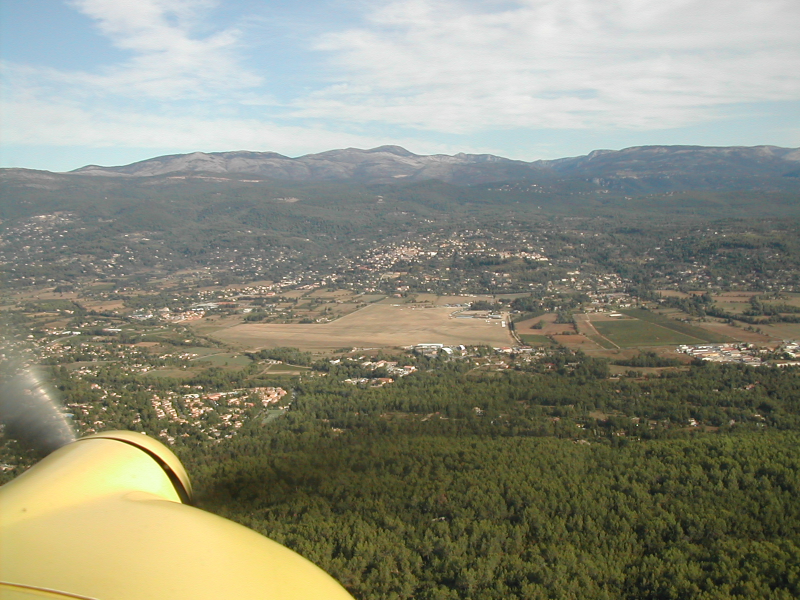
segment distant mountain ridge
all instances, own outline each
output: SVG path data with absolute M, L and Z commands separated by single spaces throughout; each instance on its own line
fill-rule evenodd
M 643 146 L 618 150 L 597 150 L 585 156 L 527 162 L 486 154 L 418 155 L 398 146 L 383 146 L 366 150 L 353 148 L 334 150 L 292 158 L 273 152 L 240 151 L 167 155 L 117 167 L 85 166 L 70 173 L 74 174 L 111 177 L 148 177 L 172 174 L 206 173 L 225 176 L 246 175 L 299 182 L 352 180 L 361 183 L 417 182 L 434 179 L 457 185 L 473 185 L 493 182 L 524 181 L 553 178 L 576 178 L 600 181 L 612 188 L 627 185 L 660 189 L 713 189 L 783 186 L 792 178 L 791 187 L 800 179 L 800 148 L 783 148 L 772 146 L 735 147 L 669 146 Z
M 455 184 L 471 184 L 502 179 L 520 179 L 528 175 L 527 171 L 538 171 L 536 164 L 487 155 L 458 154 L 454 156 L 444 155 L 418 155 L 398 146 L 383 146 L 366 150 L 353 148 L 334 150 L 292 158 L 272 152 L 238 151 L 210 153 L 196 153 L 158 157 L 120 167 L 87 166 L 71 172 L 76 174 L 106 176 L 153 176 L 174 173 L 188 173 L 245 174 L 294 181 L 315 181 L 354 180 L 367 183 L 388 183 L 400 180 L 417 181 L 436 179 Z
M 66 174 L 28 169 L 0 169 L 0 222 L 67 211 L 88 219 L 110 219 L 133 230 L 159 230 L 240 213 L 243 224 L 266 219 L 280 231 L 305 231 L 311 222 L 324 221 L 330 229 L 349 228 L 357 221 L 385 224 L 407 220 L 509 215 L 521 218 L 538 218 L 544 215 L 681 218 L 800 218 L 800 150 L 770 146 L 715 148 L 692 146 L 643 146 L 616 151 L 600 149 L 585 156 L 527 162 L 484 154 L 418 155 L 395 145 L 365 150 L 350 148 L 291 158 L 272 152 L 241 151 L 163 156 L 119 167 L 88 166 Z

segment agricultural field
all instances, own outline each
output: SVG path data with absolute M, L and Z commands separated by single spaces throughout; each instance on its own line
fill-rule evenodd
M 555 322 L 557 315 L 553 313 L 549 313 L 534 318 L 521 321 L 515 324 L 516 330 L 518 334 L 527 334 L 548 336 L 575 333 L 576 329 L 572 323 L 560 324 Z M 535 328 L 533 327 L 541 322 L 541 328 Z
M 601 335 L 619 347 L 638 347 L 689 344 L 699 344 L 705 342 L 702 339 L 686 335 L 659 325 L 638 319 L 626 318 L 615 321 L 598 321 L 591 323 Z
M 655 311 L 651 311 L 639 309 L 627 309 L 620 312 L 626 316 L 638 319 L 666 328 L 693 338 L 699 338 L 702 342 L 717 343 L 723 343 L 735 341 L 737 339 L 723 334 L 710 332 L 699 328 L 684 322 L 678 321 Z
M 502 327 L 501 320 L 467 319 L 450 318 L 455 309 L 447 307 L 433 306 L 425 308 L 411 305 L 378 303 L 370 305 L 330 323 L 314 324 L 280 324 L 242 323 L 214 331 L 207 329 L 208 335 L 227 344 L 250 349 L 285 346 L 291 346 L 306 350 L 328 350 L 348 346 L 366 348 L 416 345 L 423 343 L 441 343 L 447 345 L 465 344 L 499 346 L 511 346 L 513 342 L 507 327 Z
M 729 313 L 736 314 L 740 314 L 751 307 L 750 300 L 757 293 L 753 292 L 725 292 L 711 295 L 717 306 Z
M 301 366 L 286 364 L 273 364 L 268 366 L 260 373 L 278 376 L 299 375 L 310 371 L 310 368 Z
M 771 325 L 762 325 L 757 327 L 764 333 L 769 336 L 774 340 L 800 340 L 800 323 L 779 323 Z
M 800 307 L 800 294 L 792 293 L 794 294 L 786 294 L 780 301 L 780 302 L 794 306 Z
M 608 354 L 608 348 L 584 335 L 553 335 L 552 338 L 556 343 L 569 349 L 575 351 L 579 350 L 588 354 L 595 356 Z
M 766 344 L 773 341 L 771 337 L 755 331 L 749 331 L 742 327 L 735 327 L 720 320 L 709 320 L 705 322 L 697 322 L 696 326 L 710 333 L 748 343 L 762 344 Z
M 161 368 L 146 372 L 146 376 L 158 378 L 181 379 L 188 379 L 197 374 L 199 371 L 191 370 L 187 370 L 175 368 Z
M 519 337 L 523 343 L 532 346 L 540 346 L 549 347 L 553 345 L 551 339 L 546 336 L 542 335 L 528 334 L 519 334 Z
M 252 361 L 245 356 L 238 354 L 217 351 L 217 352 L 203 356 L 199 356 L 190 362 L 202 363 L 203 366 L 224 367 L 229 367 L 242 368 L 248 366 Z

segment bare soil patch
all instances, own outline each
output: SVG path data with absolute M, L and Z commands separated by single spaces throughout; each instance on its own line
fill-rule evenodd
M 515 325 L 517 333 L 528 333 L 548 336 L 551 335 L 560 335 L 577 332 L 573 324 L 557 324 L 554 322 L 558 316 L 552 312 L 544 315 L 516 323 Z M 532 326 L 540 321 L 543 325 L 541 329 L 533 329 Z
M 553 335 L 552 338 L 558 343 L 570 349 L 593 350 L 601 351 L 606 349 L 583 335 Z

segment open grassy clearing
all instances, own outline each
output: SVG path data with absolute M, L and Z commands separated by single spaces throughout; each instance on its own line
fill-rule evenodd
M 723 293 L 714 294 L 711 296 L 718 308 L 722 309 L 731 314 L 740 314 L 747 310 L 751 307 L 750 302 L 751 299 L 757 292 L 721 292 Z
M 676 290 L 656 290 L 656 293 L 660 296 L 666 298 L 670 297 L 677 298 L 688 298 L 690 294 Z
M 285 364 L 273 364 L 266 367 L 262 373 L 267 373 L 271 375 L 298 375 L 311 370 L 309 367 Z
M 113 363 L 110 361 L 102 360 L 104 361 L 79 361 L 71 363 L 65 365 L 66 368 L 71 371 L 76 370 L 87 367 L 89 368 Z
M 609 371 L 611 375 L 616 376 L 623 375 L 631 371 L 634 371 L 643 375 L 653 375 L 658 376 L 666 372 L 685 371 L 689 369 L 689 366 L 671 367 L 631 367 L 611 364 L 609 367 Z
M 378 302 L 386 298 L 385 294 L 365 294 L 357 297 L 355 299 L 356 302 L 367 303 L 367 304 L 371 303 Z
M 265 424 L 278 418 L 287 412 L 283 409 L 268 409 L 264 412 L 264 416 L 262 422 Z
M 159 369 L 148 371 L 145 375 L 149 377 L 180 379 L 188 379 L 200 372 L 199 370 L 191 369 L 163 368 L 165 369 Z
M 192 362 L 196 362 L 204 365 L 208 365 L 216 367 L 232 367 L 241 368 L 249 365 L 252 361 L 244 355 L 222 352 L 217 353 L 198 357 L 192 360 Z
M 344 301 L 352 299 L 356 295 L 354 292 L 347 290 L 339 290 L 317 289 L 307 295 L 308 298 L 329 299 Z
M 446 307 L 419 308 L 410 306 L 383 304 L 372 304 L 356 312 L 329 323 L 308 325 L 292 324 L 239 324 L 214 331 L 206 329 L 207 334 L 224 342 L 246 348 L 258 348 L 292 346 L 307 350 L 329 350 L 346 346 L 359 347 L 377 347 L 408 346 L 423 343 L 440 343 L 449 345 L 466 344 L 484 344 L 492 346 L 510 346 L 513 341 L 506 327 L 501 327 L 501 320 L 457 319 L 449 317 L 454 309 Z

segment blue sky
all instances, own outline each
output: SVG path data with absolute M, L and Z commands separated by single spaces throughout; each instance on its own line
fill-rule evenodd
M 0 7 L 0 136 L 0 165 L 62 171 L 90 164 L 116 165 L 170 153 L 236 150 L 275 151 L 292 157 L 337 148 L 399 144 L 418 154 L 488 153 L 525 160 L 580 155 L 595 149 L 661 144 L 800 146 L 800 2 L 794 0 L 21 0 L 2 0 Z

